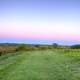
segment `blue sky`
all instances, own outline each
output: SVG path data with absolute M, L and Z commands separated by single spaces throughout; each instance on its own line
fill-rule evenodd
M 79 44 L 80 42 L 80 0 L 0 0 L 0 42 L 14 42 L 37 43 L 51 43 L 56 42 L 60 44 Z

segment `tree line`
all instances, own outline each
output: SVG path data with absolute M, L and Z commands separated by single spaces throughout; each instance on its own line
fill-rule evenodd
M 24 51 L 25 49 L 25 51 L 38 50 L 52 49 L 80 49 L 80 44 L 72 45 L 71 46 L 65 45 L 60 45 L 56 43 L 53 43 L 50 45 L 36 44 L 15 44 L 11 43 L 13 44 L 5 43 L 3 44 L 1 44 L 0 47 L 0 55 L 7 53 L 9 53 L 19 51 Z

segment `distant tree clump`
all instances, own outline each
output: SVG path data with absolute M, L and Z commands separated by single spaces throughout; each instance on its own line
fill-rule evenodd
M 54 48 L 58 48 L 58 44 L 56 43 L 54 43 L 52 44 Z
M 71 49 L 80 49 L 80 45 L 73 45 L 72 44 Z

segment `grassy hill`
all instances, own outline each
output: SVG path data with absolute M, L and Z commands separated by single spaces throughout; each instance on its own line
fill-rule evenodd
M 80 51 L 70 51 L 54 50 L 38 50 L 34 51 L 21 51 L 10 54 L 5 54 L 7 55 L 0 56 L 0 80 L 80 80 L 80 75 L 79 77 L 80 73 Z

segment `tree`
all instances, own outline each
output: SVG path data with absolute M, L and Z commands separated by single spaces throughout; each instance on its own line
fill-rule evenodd
M 80 45 L 79 44 L 77 45 L 73 45 L 72 44 L 71 49 L 80 49 Z
M 58 44 L 57 43 L 53 43 L 53 47 L 56 48 L 58 47 Z

